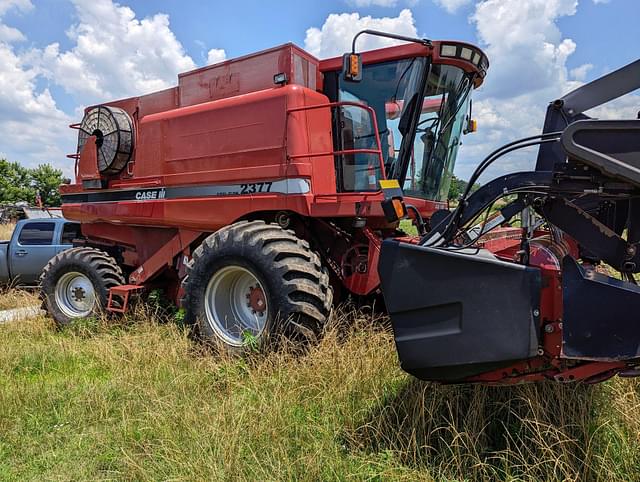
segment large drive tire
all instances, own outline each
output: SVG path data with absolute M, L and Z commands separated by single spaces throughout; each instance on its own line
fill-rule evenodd
M 226 227 L 211 235 L 194 251 L 183 286 L 185 290 L 185 321 L 196 326 L 201 337 L 231 352 L 241 351 L 248 345 L 264 347 L 268 340 L 279 334 L 295 339 L 299 337 L 308 338 L 319 334 L 331 311 L 333 296 L 327 271 L 322 265 L 318 254 L 311 250 L 308 242 L 297 237 L 293 231 L 260 221 L 242 221 Z
M 41 293 L 45 307 L 58 325 L 65 325 L 76 319 L 95 315 L 101 311 L 107 304 L 109 290 L 111 287 L 124 284 L 124 278 L 120 268 L 112 257 L 100 250 L 87 247 L 78 247 L 61 252 L 51 259 L 45 267 L 40 279 Z

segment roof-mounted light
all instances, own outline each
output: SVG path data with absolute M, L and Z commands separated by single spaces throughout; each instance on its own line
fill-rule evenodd
M 461 50 L 461 54 L 460 55 L 463 59 L 471 61 L 473 53 L 472 49 L 465 47 L 464 46 Z
M 457 46 L 455 45 L 450 45 L 444 44 L 441 46 L 441 50 L 440 54 L 441 56 L 452 57 L 456 57 L 457 50 Z
M 443 43 L 440 47 L 440 56 L 443 57 L 456 58 L 471 62 L 481 70 L 481 75 L 484 76 L 488 67 L 488 60 L 484 54 L 479 50 L 471 46 L 465 45 L 451 44 Z

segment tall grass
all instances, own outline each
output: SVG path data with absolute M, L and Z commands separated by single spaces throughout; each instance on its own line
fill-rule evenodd
M 0 223 L 0 240 L 9 240 L 11 237 L 13 233 L 14 227 L 15 229 L 15 224 L 11 223 L 4 224 Z
M 241 359 L 213 355 L 189 339 L 187 333 L 173 323 L 162 323 L 149 311 L 129 320 L 113 321 L 88 320 L 58 331 L 46 317 L 0 326 L 0 480 L 42 479 L 67 480 L 103 479 L 176 480 L 528 480 L 640 480 L 640 447 L 639 384 L 618 379 L 599 386 L 543 384 L 510 387 L 442 386 L 416 381 L 398 369 L 392 337 L 382 326 L 384 321 L 353 312 L 338 314 L 322 341 L 303 354 L 288 350 Z

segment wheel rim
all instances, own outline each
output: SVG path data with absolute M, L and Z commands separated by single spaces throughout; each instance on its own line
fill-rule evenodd
M 241 346 L 247 343 L 248 338 L 258 338 L 264 330 L 268 316 L 268 305 L 263 287 L 255 275 L 245 268 L 238 266 L 227 266 L 217 271 L 211 278 L 205 290 L 205 307 L 206 321 L 217 336 L 226 343 L 233 346 Z
M 56 303 L 60 310 L 67 316 L 71 318 L 86 317 L 93 311 L 96 299 L 94 286 L 87 276 L 78 272 L 69 272 L 61 276 L 56 285 L 55 292 L 55 297 Z

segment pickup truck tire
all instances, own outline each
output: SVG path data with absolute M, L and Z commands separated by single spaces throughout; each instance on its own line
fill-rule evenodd
M 125 283 L 122 271 L 113 258 L 106 253 L 97 249 L 88 247 L 76 247 L 62 252 L 53 257 L 45 267 L 40 278 L 41 294 L 45 308 L 59 326 L 67 325 L 75 319 L 98 315 L 106 305 L 110 288 Z
M 333 296 L 328 274 L 317 253 L 312 250 L 307 241 L 298 238 L 293 231 L 284 229 L 276 224 L 268 224 L 263 221 L 241 221 L 228 226 L 209 236 L 194 250 L 183 285 L 185 293 L 185 322 L 195 326 L 200 338 L 230 353 L 241 353 L 249 349 L 270 347 L 284 336 L 290 340 L 304 342 L 315 339 L 320 333 L 331 311 Z

